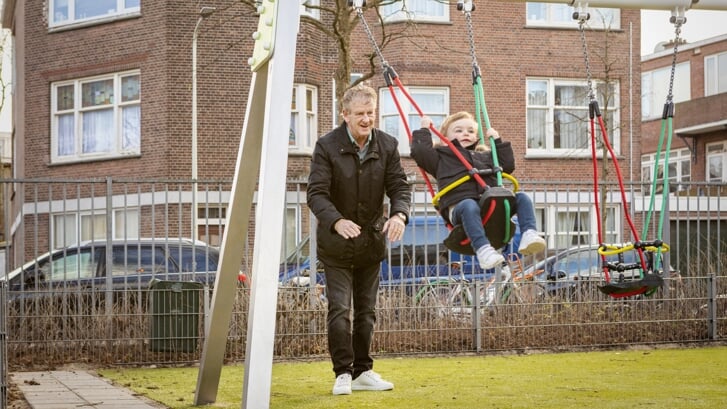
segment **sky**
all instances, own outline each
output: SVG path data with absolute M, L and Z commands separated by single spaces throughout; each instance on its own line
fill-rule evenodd
M 685 39 L 689 44 L 712 37 L 727 34 L 727 11 L 719 11 L 691 9 L 686 11 L 685 15 L 687 20 L 681 27 L 680 38 Z M 675 39 L 675 25 L 669 22 L 672 12 L 663 10 L 641 10 L 641 17 L 642 34 L 641 43 L 641 56 L 653 53 L 656 45 L 661 42 Z

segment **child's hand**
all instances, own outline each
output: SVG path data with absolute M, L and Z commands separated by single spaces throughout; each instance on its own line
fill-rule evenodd
M 421 123 L 421 128 L 426 129 L 428 129 L 432 123 L 432 119 L 427 116 L 423 116 L 422 115 L 420 125 Z
M 498 132 L 493 128 L 489 128 L 488 130 L 487 128 L 486 136 L 488 137 L 492 137 L 495 139 L 499 139 L 500 137 Z

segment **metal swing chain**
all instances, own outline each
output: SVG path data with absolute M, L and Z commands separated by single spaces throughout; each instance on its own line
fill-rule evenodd
M 380 60 L 385 71 L 389 67 L 388 63 L 384 58 L 383 54 L 380 49 L 363 15 L 363 8 L 360 6 L 355 6 L 357 14 L 363 26 L 365 32 L 376 54 Z
M 670 75 L 670 79 L 667 97 L 667 103 L 671 103 L 673 100 L 673 88 L 677 58 L 679 41 L 680 41 L 679 37 L 681 32 L 681 26 L 686 18 L 680 17 L 675 17 L 675 34 L 672 63 Z
M 474 32 L 472 20 L 471 16 L 471 12 L 468 11 L 464 12 L 466 23 L 467 32 L 469 40 L 470 52 L 473 68 L 479 73 L 480 71 L 476 55 L 474 40 Z
M 592 79 L 592 75 L 591 71 L 587 46 L 584 27 L 586 21 L 589 17 L 588 13 L 576 12 L 573 16 L 577 15 L 579 20 L 579 30 L 581 38 L 583 54 L 586 68 L 586 78 L 587 82 L 589 102 L 595 100 L 595 95 L 593 90 Z

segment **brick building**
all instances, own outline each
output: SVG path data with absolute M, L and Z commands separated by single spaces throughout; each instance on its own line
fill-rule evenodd
M 202 22 L 198 2 L 100 0 L 91 5 L 75 0 L 5 0 L 2 18 L 3 26 L 12 29 L 15 47 L 14 129 L 14 174 L 18 179 L 104 178 L 144 180 L 191 180 L 191 107 L 192 37 L 198 20 L 198 180 L 230 179 L 233 174 L 251 75 L 246 63 L 252 52 L 257 16 L 247 2 L 210 0 L 202 4 L 217 9 Z M 518 163 L 517 178 L 535 185 L 545 181 L 590 181 L 592 165 L 586 123 L 588 101 L 585 86 L 586 70 L 580 32 L 568 6 L 558 4 L 481 1 L 472 15 L 473 37 L 492 126 L 513 143 Z M 380 25 L 372 8 L 364 13 L 377 40 L 383 29 L 401 34 L 392 38 L 381 51 L 428 116 L 440 121 L 448 114 L 463 110 L 474 111 L 471 52 L 465 16 L 452 4 L 408 0 L 409 15 L 402 12 L 400 2 L 380 9 L 386 23 Z M 640 157 L 641 133 L 638 123 L 640 104 L 630 102 L 629 95 L 640 95 L 638 62 L 630 61 L 632 48 L 639 54 L 640 13 L 638 9 L 595 9 L 584 33 L 590 55 L 590 69 L 614 147 L 625 156 Z M 331 15 L 314 7 L 303 8 L 297 49 L 293 107 L 280 112 L 281 119 L 291 120 L 289 177 L 305 180 L 315 139 L 337 124 L 334 77 L 340 64 L 336 42 L 315 26 L 331 28 Z M 351 79 L 365 78 L 372 67 L 378 72 L 366 81 L 380 89 L 379 126 L 400 138 L 400 149 L 412 178 L 420 177 L 408 155 L 408 141 L 386 88 L 371 44 L 360 24 L 351 38 Z M 49 237 L 48 247 L 58 247 L 57 237 L 85 240 L 80 214 L 70 223 L 56 223 L 51 210 L 46 212 L 41 237 Z M 539 201 L 536 213 L 546 236 L 553 233 L 562 209 Z M 291 240 L 300 239 L 308 218 L 300 203 L 290 203 Z M 125 218 L 138 221 L 135 234 L 149 234 L 147 211 L 141 203 L 137 209 L 119 208 Z M 14 194 L 9 217 L 16 220 L 31 195 L 27 191 Z M 15 249 L 22 248 L 29 227 L 20 220 L 11 233 Z M 184 207 L 180 216 L 189 225 L 192 201 L 182 193 Z M 638 181 L 640 169 L 626 161 L 623 172 Z M 410 106 L 403 106 L 415 128 L 419 119 Z M 50 200 L 53 193 L 34 192 L 33 200 Z M 590 203 L 577 202 L 588 217 L 594 218 Z M 322 0 L 309 3 L 328 6 L 342 1 Z M 113 224 L 114 236 L 124 226 Z
M 701 41 L 679 45 L 674 59 L 674 41 L 664 45 L 664 50 L 643 57 L 641 65 L 642 73 L 642 136 L 642 177 L 646 180 L 651 180 L 660 133 L 662 112 L 669 88 L 672 60 L 676 62 L 674 81 L 672 92 L 675 109 L 673 120 L 674 137 L 672 141 L 669 162 L 672 168 L 669 174 L 671 182 L 727 182 L 727 79 L 724 74 L 727 67 L 727 34 Z M 659 163 L 664 164 L 663 157 Z M 676 186 L 672 189 L 681 189 Z

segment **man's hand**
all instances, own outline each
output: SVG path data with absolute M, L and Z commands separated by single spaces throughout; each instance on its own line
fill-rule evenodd
M 346 239 L 354 238 L 360 235 L 361 231 L 361 227 L 352 221 L 347 219 L 340 219 L 335 223 L 334 228 L 337 233 Z
M 402 217 L 397 214 L 387 220 L 383 227 L 382 231 L 387 233 L 387 237 L 390 242 L 396 242 L 402 238 L 406 226 L 404 221 Z

